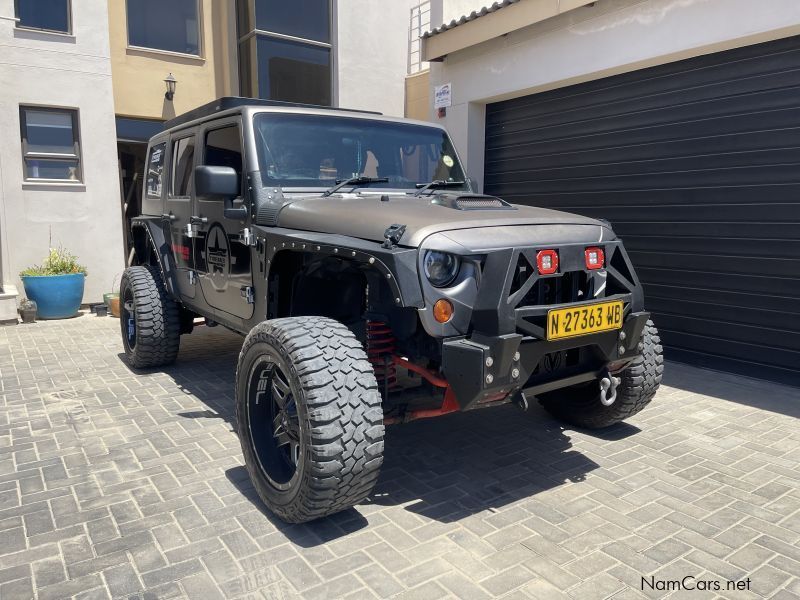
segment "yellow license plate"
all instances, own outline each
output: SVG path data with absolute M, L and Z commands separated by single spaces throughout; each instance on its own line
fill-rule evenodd
M 547 340 L 554 340 L 619 329 L 622 327 L 623 315 L 623 301 L 611 301 L 607 302 L 553 310 L 548 311 L 547 320 Z

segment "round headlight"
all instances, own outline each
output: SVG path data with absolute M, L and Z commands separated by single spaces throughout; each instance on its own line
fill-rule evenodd
M 444 287 L 451 283 L 455 278 L 458 273 L 459 267 L 459 260 L 457 256 L 445 252 L 429 250 L 426 253 L 423 261 L 425 274 L 432 285 L 439 287 Z

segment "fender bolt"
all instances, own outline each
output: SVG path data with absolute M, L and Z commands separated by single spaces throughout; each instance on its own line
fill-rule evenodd
M 493 364 L 493 359 L 490 355 L 489 357 L 487 357 L 485 361 L 485 365 L 490 368 Z
M 369 264 L 374 264 L 375 260 L 375 258 L 374 257 L 370 257 L 369 260 Z
M 626 350 L 624 346 L 622 345 L 620 345 L 619 348 L 619 352 L 620 354 L 624 354 Z
M 511 374 L 513 379 L 517 379 L 519 377 L 520 373 L 519 369 L 515 368 L 513 368 Z
M 619 337 L 620 341 L 624 341 L 626 339 L 626 335 L 624 331 L 621 331 L 619 335 Z
M 516 352 L 513 357 L 513 361 L 516 362 L 520 360 L 520 353 L 518 352 Z
M 493 382 L 493 378 L 494 379 L 492 374 L 487 374 L 485 380 L 487 384 L 491 384 Z
M 644 349 L 644 345 L 641 341 L 640 343 L 638 343 L 637 348 L 640 352 L 641 351 Z

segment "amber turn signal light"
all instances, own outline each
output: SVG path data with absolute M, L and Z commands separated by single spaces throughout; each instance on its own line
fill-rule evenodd
M 446 299 L 439 299 L 434 305 L 433 310 L 433 314 L 436 321 L 440 323 L 445 323 L 450 320 L 454 311 L 452 303 Z

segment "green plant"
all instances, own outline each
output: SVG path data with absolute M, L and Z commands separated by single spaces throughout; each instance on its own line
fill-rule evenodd
M 77 262 L 77 257 L 60 246 L 59 248 L 51 248 L 49 253 L 41 265 L 35 265 L 24 270 L 20 274 L 20 276 L 46 276 L 83 273 L 85 276 L 87 273 L 86 268 Z
M 31 310 L 31 309 L 35 310 L 37 308 L 37 304 L 33 301 L 26 298 L 22 298 L 19 305 L 19 310 Z

